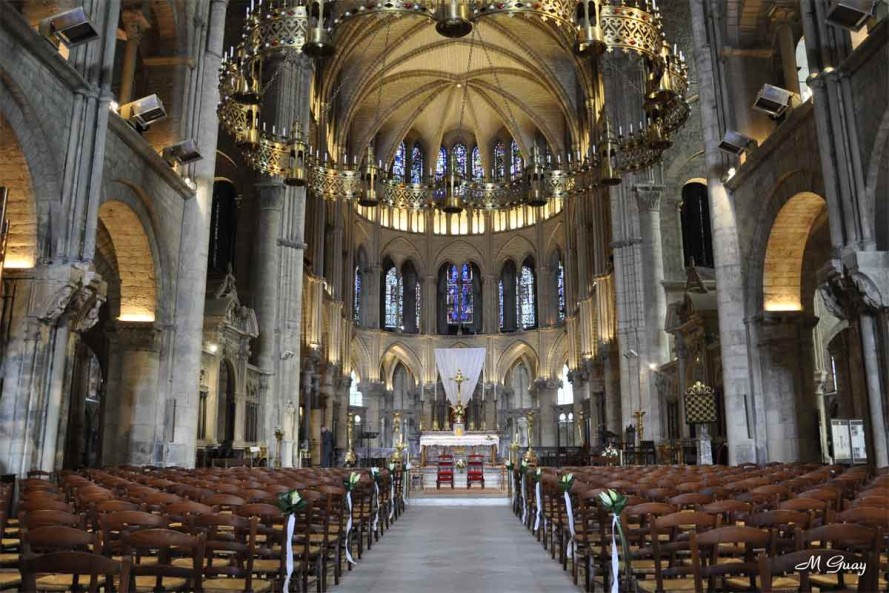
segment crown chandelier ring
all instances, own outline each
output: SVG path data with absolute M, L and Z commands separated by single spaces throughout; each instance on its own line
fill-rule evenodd
M 671 146 L 670 135 L 684 124 L 690 111 L 684 96 L 688 88 L 688 71 L 683 54 L 666 40 L 656 0 L 420 0 L 262 0 L 248 7 L 240 43 L 225 54 L 221 65 L 219 118 L 224 128 L 233 135 L 249 167 L 294 186 L 305 186 L 323 198 L 354 200 L 365 206 L 381 205 L 415 210 L 439 207 L 453 213 L 463 208 L 494 210 L 524 205 L 543 206 L 548 200 L 563 198 L 598 187 L 619 185 L 623 173 L 644 169 L 659 161 L 664 151 Z M 594 62 L 607 52 L 621 52 L 642 57 L 647 79 L 638 99 L 646 114 L 635 130 L 631 123 L 627 136 L 620 125 L 616 134 L 599 101 L 587 151 L 545 159 L 535 147 L 521 175 L 505 182 L 471 181 L 452 175 L 425 183 L 404 184 L 393 179 L 381 162 L 376 162 L 370 146 L 361 160 L 323 156 L 294 130 L 266 130 L 260 119 L 264 66 L 269 57 L 302 53 L 317 59 L 334 55 L 336 30 L 355 19 L 424 17 L 435 23 L 436 32 L 451 39 L 469 35 L 479 21 L 501 14 L 536 19 L 573 40 L 575 55 Z

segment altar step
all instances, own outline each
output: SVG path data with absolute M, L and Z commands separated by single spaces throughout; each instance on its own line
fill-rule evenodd
M 509 506 L 510 502 L 509 498 L 505 496 L 491 497 L 477 497 L 467 496 L 463 497 L 445 496 L 430 496 L 418 495 L 417 497 L 409 499 L 408 504 L 412 506 L 421 507 L 451 507 L 455 506 L 470 507 L 488 507 Z

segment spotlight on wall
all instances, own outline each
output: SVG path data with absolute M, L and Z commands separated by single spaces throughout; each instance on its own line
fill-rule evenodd
M 89 42 L 99 38 L 99 34 L 90 22 L 86 14 L 82 8 L 76 8 L 55 15 L 42 20 L 39 25 L 39 33 L 57 48 L 60 42 L 69 48 Z
M 734 130 L 727 130 L 719 146 L 721 150 L 740 156 L 744 152 L 757 147 L 756 141 Z
M 202 159 L 203 157 L 198 150 L 196 141 L 189 139 L 178 143 L 174 144 L 163 149 L 162 155 L 165 161 L 172 165 L 177 162 L 181 164 L 188 164 Z
M 163 119 L 167 116 L 165 109 L 162 102 L 156 94 L 151 95 L 121 106 L 120 109 L 120 116 L 136 127 L 137 131 L 142 131 L 152 124 Z
M 622 355 L 627 359 L 634 358 L 639 356 L 638 352 L 633 349 L 631 349 L 626 352 Z
M 826 17 L 826 21 L 830 24 L 841 28 L 853 31 L 859 31 L 873 14 L 876 0 L 834 0 L 831 4 Z
M 784 114 L 790 105 L 794 93 L 785 89 L 768 84 L 764 84 L 762 88 L 758 93 L 755 101 L 753 105 L 753 109 L 767 114 L 775 118 L 779 117 Z

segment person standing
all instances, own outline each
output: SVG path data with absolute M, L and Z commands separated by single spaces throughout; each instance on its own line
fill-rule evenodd
M 322 467 L 333 467 L 334 463 L 334 436 L 332 432 L 328 430 L 326 426 L 321 426 L 321 463 Z

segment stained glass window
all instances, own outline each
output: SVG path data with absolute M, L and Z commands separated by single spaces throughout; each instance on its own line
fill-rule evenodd
M 467 150 L 465 145 L 461 143 L 458 143 L 453 146 L 452 153 L 455 168 L 457 175 L 467 175 Z
M 356 323 L 360 323 L 360 305 L 361 301 L 362 279 L 360 268 L 359 266 L 355 266 L 354 271 L 354 291 L 353 314 L 353 318 Z
M 564 269 L 561 261 L 559 259 L 557 271 L 557 289 L 559 310 L 558 315 L 560 321 L 566 317 L 566 307 L 565 288 Z
M 447 323 L 453 325 L 464 324 L 471 325 L 473 321 L 473 300 L 472 269 L 470 263 L 465 263 L 460 266 L 450 265 L 447 271 Z
M 425 160 L 423 150 L 418 141 L 413 146 L 411 154 L 411 161 L 410 165 L 411 169 L 411 174 L 410 183 L 423 183 Z
M 435 176 L 436 180 L 440 180 L 444 178 L 444 175 L 447 170 L 448 153 L 446 148 L 443 146 L 441 146 L 439 152 L 435 170 Z
M 511 145 L 511 153 L 510 157 L 511 161 L 510 172 L 513 177 L 517 176 L 522 172 L 523 166 L 523 160 L 521 152 L 516 141 L 513 138 Z
M 406 146 L 405 142 L 401 142 L 395 154 L 392 167 L 392 172 L 395 179 L 403 182 L 405 179 L 405 172 Z
M 399 327 L 403 292 L 403 286 L 400 275 L 397 269 L 393 266 L 386 272 L 385 279 L 385 327 L 390 328 L 394 328 Z
M 499 313 L 499 326 L 502 330 L 504 326 L 504 284 L 502 278 L 498 284 L 498 291 Z
M 535 280 L 533 270 L 528 266 L 523 264 L 518 280 L 517 290 L 518 294 L 518 308 L 519 320 L 523 328 L 531 328 L 536 325 L 535 296 Z
M 498 140 L 494 147 L 493 157 L 493 172 L 495 180 L 501 180 L 504 178 L 506 170 L 506 157 L 504 144 Z
M 482 165 L 479 147 L 476 144 L 471 151 L 471 175 L 474 180 L 482 180 L 484 177 L 484 172 Z

